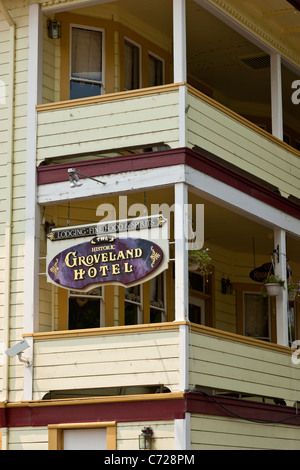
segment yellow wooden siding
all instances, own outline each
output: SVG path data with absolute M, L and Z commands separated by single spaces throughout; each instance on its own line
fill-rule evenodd
M 173 421 L 162 420 L 160 421 L 139 421 L 132 423 L 127 422 L 117 423 L 117 450 L 138 450 L 139 446 L 138 437 L 144 427 L 150 425 L 154 432 L 154 437 L 153 450 L 174 450 L 174 425 Z M 8 450 L 48 450 L 48 428 L 40 426 L 41 427 L 22 427 L 10 428 L 8 435 Z
M 12 240 L 10 314 L 10 340 L 12 344 L 20 340 L 23 331 L 24 277 L 24 243 L 25 211 L 26 168 L 27 113 L 27 92 L 28 52 L 27 48 L 28 42 L 28 6 L 14 6 L 9 11 L 16 25 L 15 34 L 15 74 L 14 89 L 15 95 L 14 99 L 13 146 L 13 190 L 12 213 Z M 0 232 L 0 343 L 3 339 L 3 301 L 4 295 L 3 270 L 5 266 L 5 254 L 7 249 L 4 234 L 7 220 L 6 203 L 8 191 L 7 174 L 8 148 L 8 106 L 9 102 L 8 95 L 12 78 L 9 74 L 10 63 L 9 50 L 11 46 L 9 29 L 0 12 L 0 80 L 5 81 L 6 91 L 6 101 L 4 105 L 0 104 L 0 223 L 1 227 Z M 23 379 L 23 367 L 13 362 L 10 368 L 9 399 L 22 399 Z
M 191 448 L 193 451 L 200 450 L 298 450 L 300 445 L 299 427 L 285 424 L 274 424 L 254 423 L 249 421 L 238 419 L 215 416 L 199 415 L 191 414 Z
M 35 341 L 34 350 L 35 363 L 34 370 L 33 399 L 39 400 L 50 390 L 79 389 L 90 388 L 132 386 L 158 384 L 163 384 L 173 391 L 178 391 L 179 384 L 178 371 L 178 331 L 156 331 L 155 336 L 151 333 L 129 334 L 131 333 L 102 335 L 92 337 L 55 339 L 47 341 Z
M 221 106 L 215 106 L 213 102 L 198 93 L 190 92 L 188 98 L 187 129 L 188 129 L 187 144 L 190 148 L 197 146 L 210 152 L 277 187 L 284 197 L 291 195 L 300 198 L 299 184 L 300 172 L 300 154 L 295 151 L 289 151 L 286 147 L 262 134 L 259 130 L 242 122 L 242 119 L 234 118 L 232 113 L 224 111 Z
M 300 368 L 293 365 L 291 354 L 267 349 L 235 341 L 234 337 L 230 340 L 215 337 L 208 334 L 193 332 L 191 336 L 190 349 L 190 380 L 192 384 L 230 391 L 262 396 L 286 399 L 288 405 L 294 406 L 295 400 L 299 400 L 300 386 Z
M 60 39 L 54 40 L 48 38 L 47 25 L 47 18 L 45 15 L 44 19 L 43 40 L 43 77 L 42 100 L 43 103 L 47 103 L 57 101 L 59 101 L 60 97 L 60 81 L 59 77 L 60 69 Z
M 3 330 L 4 326 L 3 319 L 4 306 L 5 272 L 5 252 L 6 254 L 5 244 L 6 209 L 7 177 L 7 168 L 6 164 L 7 160 L 8 144 L 8 96 L 9 70 L 9 30 L 6 22 L 3 21 L 0 13 L 0 88 L 1 86 L 0 95 L 0 345 L 1 355 L 3 352 L 3 344 L 4 334 Z M 1 398 L 3 372 L 2 361 L 0 361 L 0 396 Z
M 105 101 L 87 105 L 73 106 L 70 102 L 70 107 L 43 111 L 38 111 L 37 165 L 45 158 L 90 152 L 95 152 L 117 148 L 148 145 L 164 142 L 172 147 L 178 147 L 178 94 L 174 92 L 162 94 L 154 93 L 143 96 L 132 96 L 128 93 L 128 99 Z M 64 132 L 60 133 L 63 125 Z
M 17 451 L 24 450 L 48 450 L 48 431 L 47 427 L 40 427 L 17 427 L 9 429 L 8 440 L 8 450 L 13 450 Z
M 154 438 L 152 450 L 154 451 L 165 450 L 174 450 L 174 421 L 163 421 L 149 421 L 145 422 L 141 421 L 132 423 L 124 422 L 126 423 L 118 423 L 117 428 L 117 451 L 128 450 L 139 450 L 139 444 L 138 437 L 141 433 L 141 430 L 146 426 L 150 426 L 153 430 L 153 438 Z

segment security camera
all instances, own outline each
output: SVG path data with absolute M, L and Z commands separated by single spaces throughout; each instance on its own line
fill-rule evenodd
M 22 362 L 23 362 L 28 365 L 28 366 L 32 364 L 32 360 L 30 358 L 26 357 L 23 358 L 22 355 L 23 351 L 30 347 L 30 346 L 25 339 L 5 351 L 6 354 L 11 357 L 15 357 L 17 355 L 19 360 Z
M 29 347 L 29 345 L 26 340 L 23 340 L 5 351 L 6 354 L 11 357 L 15 357 L 17 354 L 21 353 Z

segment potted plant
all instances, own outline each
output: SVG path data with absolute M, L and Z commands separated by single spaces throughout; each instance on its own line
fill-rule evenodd
M 211 274 L 211 270 L 210 268 L 211 262 L 211 258 L 209 254 L 210 250 L 207 248 L 208 249 L 203 249 L 189 250 L 188 258 L 189 266 L 189 270 L 199 272 L 202 276 Z
M 289 300 L 293 301 L 298 299 L 299 297 L 300 299 L 300 282 L 296 283 L 289 283 L 287 287 L 288 289 L 288 296 Z
M 284 285 L 284 280 L 279 277 L 279 276 L 273 274 L 269 274 L 271 275 L 268 275 L 264 282 L 265 287 L 269 296 L 278 296 L 281 292 L 282 288 Z

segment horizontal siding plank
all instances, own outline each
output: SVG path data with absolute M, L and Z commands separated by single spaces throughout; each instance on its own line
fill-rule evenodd
M 226 390 L 234 390 L 241 393 L 282 398 L 288 400 L 295 401 L 296 393 L 299 394 L 300 388 L 300 371 L 292 365 L 291 356 L 285 354 L 234 342 L 227 341 L 205 335 L 193 334 L 192 345 L 192 354 L 190 358 L 191 376 L 195 384 Z
M 188 141 L 190 146 L 197 145 L 204 148 L 255 175 L 265 179 L 287 194 L 300 194 L 298 181 L 300 173 L 300 159 L 293 153 L 270 141 L 265 137 L 216 109 L 212 106 L 194 97 L 189 96 L 189 102 L 191 106 L 188 115 Z
M 299 449 L 300 441 L 298 427 L 289 425 L 278 424 L 274 425 L 259 423 L 248 422 L 242 419 L 200 416 L 194 415 L 191 416 L 191 434 L 192 450 L 203 448 L 218 449 L 239 449 L 276 450 L 280 449 L 284 450 Z

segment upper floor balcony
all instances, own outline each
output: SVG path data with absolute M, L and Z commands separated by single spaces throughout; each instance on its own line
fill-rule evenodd
M 299 171 L 299 122 L 297 105 L 292 99 L 293 85 L 299 77 L 293 48 L 286 49 L 286 56 L 281 58 L 270 47 L 268 34 L 262 40 L 262 27 L 259 22 L 257 38 L 243 28 L 248 12 L 237 21 L 229 21 L 228 12 L 212 11 L 207 2 L 186 0 L 186 18 L 171 0 L 162 4 L 154 1 L 149 8 L 137 2 L 111 2 L 83 8 L 56 12 L 54 8 L 44 12 L 42 93 L 41 102 L 37 109 L 37 165 L 94 158 L 129 151 L 161 147 L 176 148 L 180 147 L 201 148 L 271 184 L 284 196 L 299 197 L 298 179 Z M 47 30 L 52 21 L 57 21 L 60 26 L 60 38 L 53 39 Z M 279 76 L 281 87 L 276 86 Z

